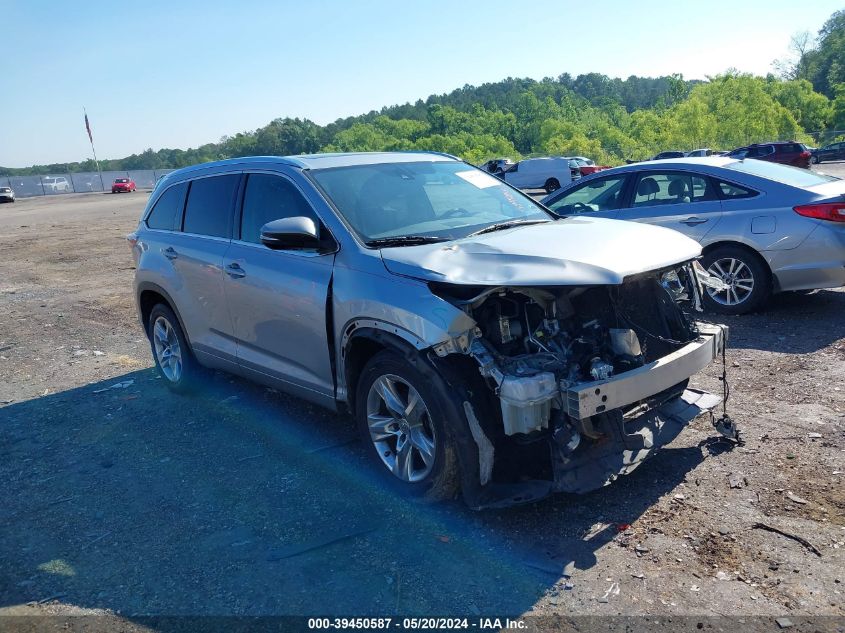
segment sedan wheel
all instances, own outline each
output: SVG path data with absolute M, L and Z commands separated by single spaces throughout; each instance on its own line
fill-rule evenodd
M 704 256 L 702 263 L 708 272 L 721 280 L 727 287 L 722 291 L 707 287 L 704 302 L 709 309 L 724 314 L 743 314 L 758 308 L 768 297 L 770 290 L 769 275 L 764 263 L 750 251 L 739 247 L 726 246 L 717 248 Z
M 751 271 L 745 263 L 735 258 L 723 258 L 712 263 L 707 271 L 718 277 L 729 286 L 726 290 L 719 291 L 712 289 L 708 289 L 708 293 L 715 302 L 728 306 L 738 305 L 745 301 L 753 292 L 755 280 Z

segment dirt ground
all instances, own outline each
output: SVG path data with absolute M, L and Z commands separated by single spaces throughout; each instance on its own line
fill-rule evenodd
M 745 433 L 746 445 L 729 451 L 704 417 L 695 421 L 676 441 L 632 475 L 587 496 L 557 496 L 531 506 L 474 514 L 458 501 L 433 506 L 400 499 L 379 487 L 349 419 L 221 373 L 213 374 L 201 395 L 172 396 L 152 371 L 149 348 L 136 317 L 131 293 L 132 261 L 124 236 L 134 228 L 147 194 L 122 195 L 90 194 L 21 200 L 0 210 L 0 614 L 97 613 L 128 620 L 147 614 L 221 615 L 266 614 L 568 615 L 845 616 L 845 490 L 845 291 L 776 296 L 766 313 L 724 320 L 730 325 L 730 411 Z M 694 379 L 694 386 L 719 390 L 718 365 Z M 805 539 L 818 553 L 796 540 L 755 526 L 759 523 Z

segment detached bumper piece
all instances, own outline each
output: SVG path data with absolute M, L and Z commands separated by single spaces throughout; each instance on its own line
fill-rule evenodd
M 620 476 L 629 474 L 661 447 L 674 440 L 693 419 L 717 406 L 722 401 L 720 396 L 687 388 L 679 398 L 674 398 L 638 417 L 627 419 L 617 410 L 593 418 L 595 430 L 602 435 L 601 440 L 571 452 L 561 445 L 553 447 L 554 492 L 585 493 L 608 485 Z

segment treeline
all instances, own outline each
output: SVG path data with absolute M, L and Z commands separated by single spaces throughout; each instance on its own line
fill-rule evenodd
M 165 169 L 245 155 L 287 155 L 328 151 L 429 150 L 447 152 L 476 163 L 492 157 L 518 158 L 533 154 L 585 155 L 607 165 L 645 158 L 663 150 L 700 148 L 727 149 L 753 142 L 786 138 L 813 143 L 810 133 L 828 129 L 845 129 L 845 10 L 837 12 L 827 21 L 812 45 L 805 43 L 795 61 L 781 64 L 782 76 L 757 77 L 732 70 L 703 82 L 686 81 L 679 75 L 655 78 L 630 77 L 624 80 L 593 73 L 572 77 L 568 74 L 540 80 L 513 78 L 476 87 L 468 86 L 412 104 L 396 105 L 321 126 L 307 119 L 280 118 L 255 131 L 238 133 L 194 149 L 153 149 L 121 159 L 101 161 L 103 170 Z M 94 171 L 93 160 L 78 163 L 46 165 L 23 169 L 0 169 L 0 174 Z

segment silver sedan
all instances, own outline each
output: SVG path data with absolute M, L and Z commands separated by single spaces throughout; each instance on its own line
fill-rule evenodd
M 712 311 L 729 314 L 742 314 L 762 307 L 773 292 L 839 287 L 845 285 L 845 181 L 819 173 L 752 159 L 740 160 L 724 157 L 676 159 L 633 164 L 588 176 L 542 200 L 543 204 L 559 215 L 571 216 L 581 214 L 655 224 L 677 230 L 699 242 L 703 248 L 702 262 L 705 268 L 725 282 L 724 289 L 709 288 L 704 300 Z

